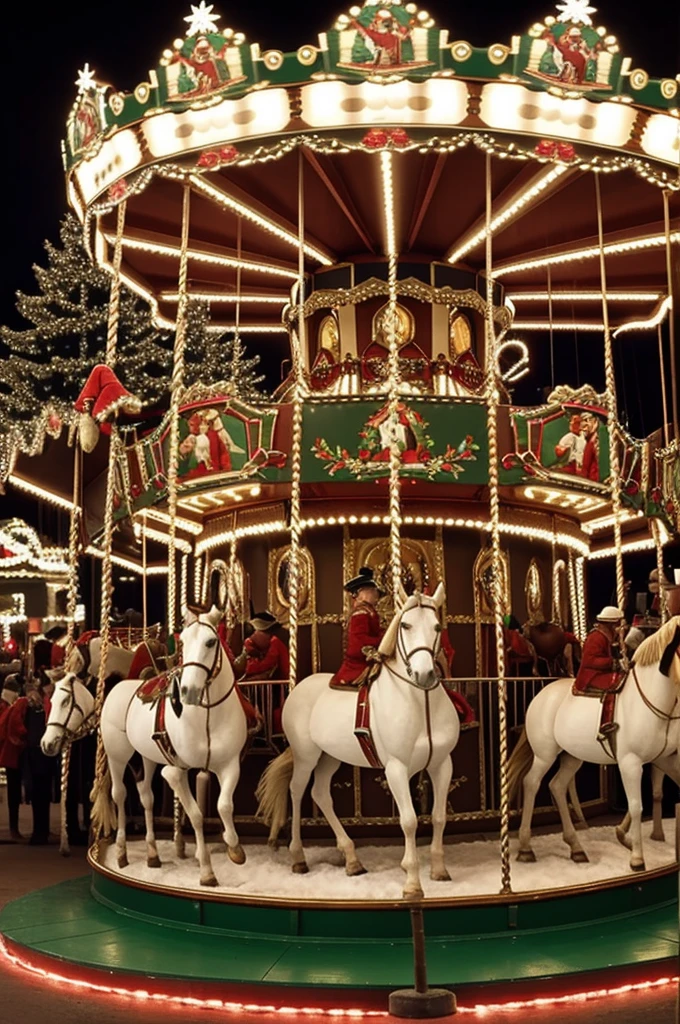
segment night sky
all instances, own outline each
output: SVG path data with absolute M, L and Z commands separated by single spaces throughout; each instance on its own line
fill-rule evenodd
M 99 5 L 74 0 L 42 8 L 39 15 L 16 3 L 9 10 L 8 44 L 2 64 L 6 137 L 2 160 L 5 238 L 3 272 L 0 276 L 0 322 L 15 327 L 27 326 L 14 310 L 15 290 L 36 291 L 31 264 L 44 261 L 43 239 L 58 240 L 58 224 L 66 209 L 60 142 L 76 91 L 74 83 L 78 69 L 87 61 L 100 79 L 128 92 L 147 76 L 148 69 L 156 65 L 163 49 L 185 30 L 184 16 L 190 12 L 189 3 L 181 0 Z M 618 38 L 623 52 L 653 77 L 674 77 L 680 70 L 680 7 L 675 0 L 649 0 L 645 4 L 609 1 L 600 5 L 594 23 L 604 23 Z M 249 42 L 259 41 L 263 50 L 274 47 L 288 52 L 306 42 L 316 42 L 317 32 L 331 27 L 336 16 L 350 6 L 351 0 L 321 4 L 304 0 L 295 4 L 246 4 L 215 0 L 215 8 L 222 17 L 220 25 L 244 32 Z M 515 5 L 494 0 L 472 4 L 435 2 L 423 4 L 453 39 L 464 39 L 476 46 L 505 42 L 554 10 L 553 0 L 543 0 Z M 632 337 L 627 340 L 619 380 L 619 397 L 627 408 L 631 429 L 640 436 L 660 425 L 657 383 L 644 376 L 646 358 Z M 556 383 L 573 378 L 575 353 L 563 345 L 556 370 Z M 528 381 L 516 399 L 539 402 L 541 387 L 550 383 L 549 379 Z M 595 348 L 587 335 L 580 342 L 581 378 L 586 381 L 588 352 Z

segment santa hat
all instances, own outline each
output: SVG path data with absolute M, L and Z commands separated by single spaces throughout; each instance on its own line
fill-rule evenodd
M 84 451 L 91 452 L 96 445 L 99 435 L 99 425 L 112 418 L 120 411 L 131 414 L 139 412 L 142 406 L 141 401 L 125 389 L 111 368 L 102 363 L 94 367 L 74 405 L 75 410 L 80 413 L 80 442 Z

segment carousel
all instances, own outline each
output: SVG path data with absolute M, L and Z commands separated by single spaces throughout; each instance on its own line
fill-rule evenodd
M 82 734 L 99 730 L 89 877 L 15 902 L 0 915 L 5 955 L 53 976 L 159 999 L 200 1001 L 229 1010 L 317 1006 L 322 1013 L 382 1014 L 394 989 L 415 985 L 455 991 L 461 1009 L 659 981 L 678 952 L 676 826 L 656 807 L 653 834 L 641 819 L 640 775 L 651 761 L 676 781 L 674 615 L 662 588 L 654 604 L 628 593 L 626 559 L 643 553 L 660 580 L 673 580 L 680 502 L 674 295 L 678 288 L 680 106 L 677 79 L 655 79 L 628 58 L 587 0 L 569 0 L 522 33 L 479 49 L 455 38 L 415 4 L 390 0 L 353 7 L 293 53 L 260 49 L 200 0 L 143 82 L 127 93 L 101 82 L 85 64 L 64 141 L 67 193 L 92 259 L 112 277 L 106 359 L 90 373 L 74 411 L 37 453 L 15 451 L 2 462 L 8 482 L 69 508 L 71 566 L 86 553 L 101 563 L 100 629 L 77 640 L 72 624 L 66 674 L 58 684 L 43 749 L 64 759 Z M 588 599 L 591 562 L 610 570 L 611 601 L 646 635 L 613 708 L 616 742 L 597 742 L 602 701 L 576 699 L 570 685 L 597 609 Z M 147 300 L 158 324 L 175 333 L 166 404 L 152 422 L 115 361 L 121 287 Z M 243 394 L 234 358 L 221 378 L 185 385 L 188 311 L 196 300 L 210 305 L 210 330 L 281 359 L 280 384 L 268 398 Z M 617 342 L 630 333 L 658 367 L 659 430 L 635 438 L 619 419 Z M 137 645 L 120 643 L 111 626 L 115 566 L 139 576 L 144 600 Z M 363 648 L 367 678 L 341 679 L 362 580 L 371 591 L 376 644 Z M 590 380 L 542 375 L 553 355 L 578 335 L 587 339 Z M 167 581 L 165 628 L 149 627 L 148 587 Z M 612 815 L 619 760 L 629 817 L 615 832 Z M 67 914 L 70 932 L 43 934 L 21 922 Z M 532 373 L 542 388 L 532 405 L 517 401 Z M 558 693 L 570 722 L 565 734 L 551 709 Z M 144 838 L 125 828 L 135 799 Z M 112 657 L 126 679 L 108 688 Z M 62 491 L 65 465 L 74 465 L 72 493 Z

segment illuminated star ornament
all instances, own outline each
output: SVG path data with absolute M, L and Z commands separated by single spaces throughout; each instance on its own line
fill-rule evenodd
M 563 0 L 563 2 L 556 5 L 561 17 L 561 21 L 576 24 L 592 25 L 591 14 L 595 13 L 597 9 L 589 5 L 589 0 Z
M 91 90 L 96 89 L 97 84 L 94 76 L 95 74 L 94 70 L 89 68 L 89 63 L 85 63 L 84 67 L 79 71 L 75 83 L 78 88 L 78 95 Z
M 191 37 L 200 33 L 214 32 L 218 30 L 216 23 L 220 16 L 212 13 L 214 4 L 206 5 L 205 0 L 201 0 L 199 6 L 191 5 L 192 14 L 183 19 L 190 24 L 186 33 L 187 37 Z

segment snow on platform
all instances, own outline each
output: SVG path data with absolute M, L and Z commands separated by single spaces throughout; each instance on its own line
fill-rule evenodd
M 177 860 L 171 840 L 158 840 L 158 850 L 163 866 L 159 869 L 147 868 L 145 842 L 136 840 L 128 842 L 129 867 L 117 869 L 115 846 L 102 848 L 103 866 L 126 878 L 185 891 L 199 889 L 228 896 L 312 900 L 401 900 L 404 875 L 399 866 L 404 845 L 356 845 L 367 874 L 350 878 L 345 874 L 341 854 L 332 846 L 305 846 L 309 874 L 301 875 L 291 873 L 289 852 L 284 846 L 276 853 L 263 844 L 243 844 L 248 859 L 242 867 L 232 864 L 222 843 L 210 843 L 212 862 L 219 886 L 209 890 L 199 886 L 199 867 L 193 856 L 194 844 L 187 841 L 187 860 Z M 580 843 L 589 856 L 589 863 L 577 864 L 570 860 L 569 849 L 557 833 L 536 835 L 531 842 L 538 861 L 533 864 L 517 863 L 517 838 L 511 838 L 511 886 L 516 893 L 596 883 L 631 876 L 628 851 L 617 842 L 613 826 L 607 824 L 579 832 Z M 500 889 L 500 853 L 498 837 L 476 838 L 472 841 L 461 840 L 446 843 L 445 856 L 451 882 L 432 882 L 429 877 L 429 846 L 418 846 L 425 899 L 497 895 Z M 664 820 L 665 842 L 650 841 L 651 823 L 643 823 L 644 854 L 648 871 L 671 866 L 675 860 L 674 843 L 675 821 Z

